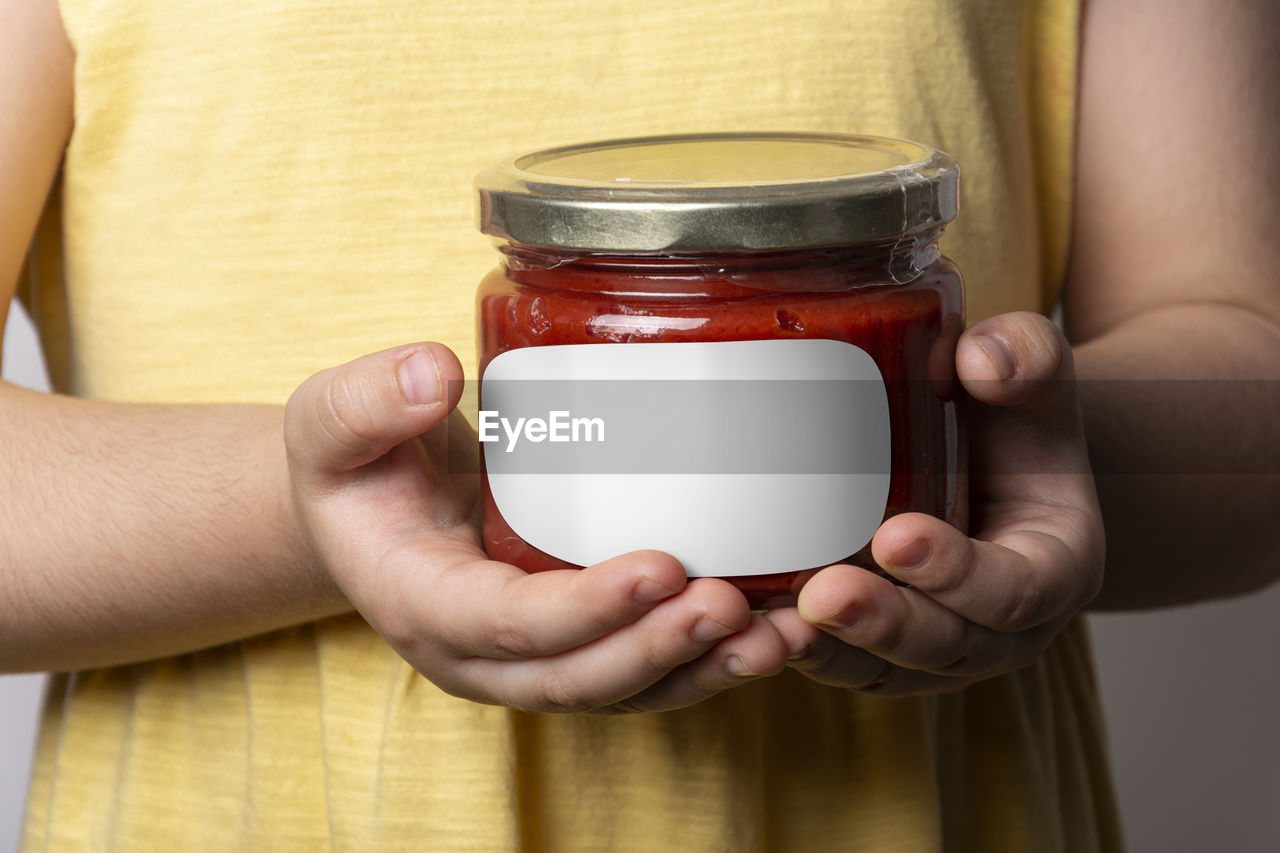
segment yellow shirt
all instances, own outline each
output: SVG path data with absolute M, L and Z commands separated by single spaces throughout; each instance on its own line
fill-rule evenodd
M 76 50 L 76 119 L 59 194 L 39 229 L 23 294 L 40 328 L 57 390 L 116 401 L 281 401 L 309 373 L 375 349 L 422 338 L 445 341 L 474 369 L 472 289 L 496 257 L 473 227 L 472 176 L 484 166 L 520 150 L 610 136 L 737 129 L 839 130 L 916 138 L 954 154 L 962 165 L 962 213 L 943 241 L 968 278 L 970 319 L 1017 308 L 1047 309 L 1062 273 L 1067 233 L 1078 8 L 1069 0 L 801 0 L 450 2 L 328 0 L 62 0 L 64 21 Z M 679 712 L 621 717 L 533 715 L 451 699 L 412 671 L 355 615 L 166 660 L 55 677 L 46 707 L 23 850 L 620 850 L 1083 851 L 1119 848 L 1094 683 L 1083 627 L 1073 625 L 1034 667 L 940 698 L 887 700 L 827 689 L 788 672 Z

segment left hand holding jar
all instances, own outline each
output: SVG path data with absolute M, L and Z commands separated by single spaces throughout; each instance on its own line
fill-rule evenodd
M 486 558 L 477 527 L 477 478 L 451 473 L 474 471 L 475 434 L 455 409 L 461 394 L 463 370 L 452 352 L 440 344 L 423 342 L 371 354 L 309 377 L 292 395 L 285 410 L 284 431 L 295 512 L 311 551 L 309 559 L 406 661 L 446 693 L 479 702 L 544 712 L 665 710 L 690 705 L 755 678 L 781 672 L 786 654 L 779 635 L 762 616 L 751 614 L 742 594 L 722 579 L 687 579 L 678 561 L 657 551 L 637 551 L 608 558 L 583 569 L 528 574 L 515 566 Z
M 971 538 L 933 516 L 911 512 L 886 519 L 871 543 L 876 562 L 905 587 L 861 568 L 840 564 L 820 571 L 802 590 L 796 607 L 773 610 L 766 615 L 787 641 L 792 667 L 822 683 L 888 696 L 947 692 L 1031 664 L 1075 615 L 1096 596 L 1103 579 L 1104 532 L 1088 459 L 1069 343 L 1045 317 L 1012 312 L 980 322 L 962 335 L 956 352 L 958 376 L 970 394 Z

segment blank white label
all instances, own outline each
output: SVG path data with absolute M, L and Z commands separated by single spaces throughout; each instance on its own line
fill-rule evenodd
M 490 487 L 496 506 L 516 534 L 536 548 L 571 563 L 587 565 L 636 549 L 661 549 L 680 559 L 690 576 L 740 576 L 800 570 L 830 564 L 855 553 L 870 540 L 884 515 L 889 487 L 890 435 L 887 397 L 880 370 L 866 352 L 848 343 L 825 340 L 771 340 L 735 342 L 603 344 L 521 348 L 498 355 L 488 366 L 481 385 L 481 439 Z

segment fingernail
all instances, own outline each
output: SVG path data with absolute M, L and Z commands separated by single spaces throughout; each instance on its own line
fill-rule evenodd
M 927 562 L 931 555 L 931 546 L 928 540 L 922 538 L 899 550 L 886 560 L 886 568 L 901 569 L 915 569 Z
M 427 350 L 418 350 L 402 361 L 398 371 L 398 377 L 403 395 L 412 404 L 419 405 L 437 402 L 440 394 L 440 380 L 436 362 Z
M 793 663 L 802 661 L 808 657 L 812 652 L 812 645 L 805 643 L 798 648 L 792 651 L 788 656 L 787 661 Z
M 633 598 L 641 604 L 651 604 L 668 598 L 676 594 L 679 590 L 673 589 L 659 583 L 647 577 L 641 577 L 633 589 Z
M 1003 381 L 1010 379 L 1014 376 L 1016 369 L 1016 364 L 1011 347 L 1004 339 L 994 335 L 979 335 L 974 337 L 974 342 L 987 356 L 996 370 L 998 378 Z
M 860 613 L 857 603 L 851 603 L 841 610 L 831 616 L 824 619 L 818 623 L 823 626 L 840 629 L 845 629 L 853 626 L 858 620 Z
M 698 642 L 709 642 L 721 639 L 737 632 L 737 630 L 716 621 L 708 617 L 703 617 L 694 627 L 691 632 L 692 639 Z
M 759 674 L 750 669 L 740 655 L 731 655 L 726 662 L 727 671 L 732 675 L 736 677 L 753 677 Z

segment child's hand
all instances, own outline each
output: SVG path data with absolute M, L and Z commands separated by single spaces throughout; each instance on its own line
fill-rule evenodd
M 1069 620 L 1096 595 L 1102 582 L 1104 549 L 1102 522 L 1086 451 L 1070 347 L 1057 329 L 1040 315 L 1017 313 L 990 318 L 964 333 L 957 348 L 958 375 L 975 400 L 970 409 L 972 539 L 934 517 L 915 513 L 898 515 L 882 524 L 872 542 L 872 554 L 886 572 L 909 586 L 900 586 L 855 566 L 832 566 L 815 575 L 802 590 L 797 607 L 768 614 L 793 649 L 793 666 L 820 682 L 889 696 L 949 691 L 1034 662 Z
M 687 706 L 755 677 L 779 672 L 785 664 L 786 646 L 770 621 L 751 614 L 740 592 L 721 580 L 688 581 L 676 560 L 659 552 L 633 552 L 582 570 L 531 574 L 485 557 L 477 528 L 477 477 L 447 473 L 476 467 L 460 460 L 475 452 L 475 435 L 454 410 L 461 392 L 462 370 L 454 354 L 439 344 L 418 344 L 377 353 L 309 378 L 291 397 L 285 413 L 285 438 L 298 513 L 315 555 L 355 607 L 410 664 L 445 691 L 472 700 L 539 711 L 656 710 Z

